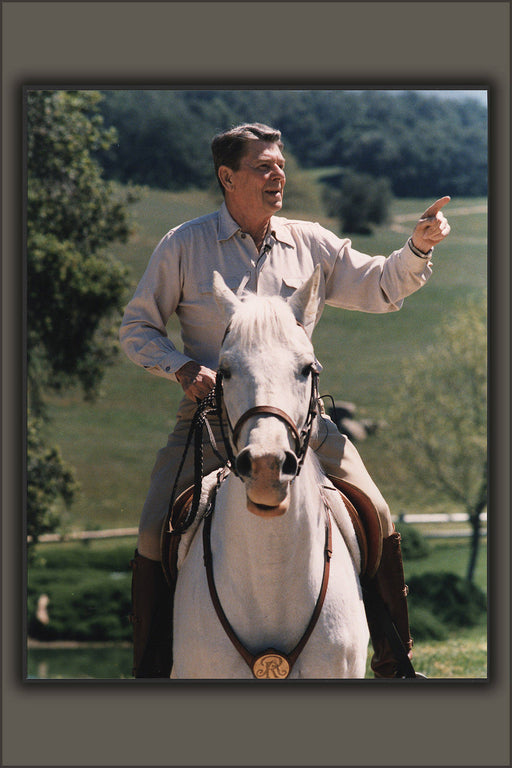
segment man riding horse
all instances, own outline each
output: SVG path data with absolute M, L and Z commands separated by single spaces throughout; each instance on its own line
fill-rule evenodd
M 212 142 L 213 165 L 225 200 L 218 211 L 172 228 L 156 246 L 143 277 L 125 311 L 120 331 L 121 346 L 131 360 L 152 373 L 180 384 L 184 392 L 174 429 L 166 445 L 158 453 L 141 517 L 132 580 L 134 643 L 134 675 L 138 678 L 169 677 L 172 660 L 172 596 L 162 568 L 160 548 L 162 529 L 197 402 L 207 396 L 214 386 L 224 326 L 213 295 L 213 271 L 220 272 L 228 286 L 240 296 L 246 292 L 287 297 L 310 277 L 318 263 L 321 267 L 321 282 L 316 321 L 305 329 L 310 336 L 326 304 L 352 310 L 375 313 L 399 310 L 405 298 L 423 286 L 431 275 L 433 248 L 449 234 L 450 228 L 441 210 L 450 198 L 444 196 L 425 211 L 404 246 L 387 257 L 366 255 L 355 250 L 348 238 L 340 238 L 318 224 L 276 216 L 282 207 L 285 182 L 285 161 L 280 132 L 260 123 L 242 125 L 217 135 Z M 322 410 L 318 415 L 310 442 L 326 474 L 345 488 L 352 487 L 369 499 L 379 518 L 383 538 L 381 563 L 369 587 L 383 599 L 408 654 L 412 650 L 399 533 L 394 529 L 388 505 L 368 473 L 355 447 Z M 376 677 L 395 677 L 398 673 L 397 659 L 369 600 L 365 603 L 373 649 L 372 668 Z M 179 351 L 167 336 L 166 323 L 174 312 L 179 319 L 184 352 Z M 195 481 L 192 455 L 181 468 L 178 490 L 184 490 Z M 204 442 L 204 473 L 217 469 L 221 462 L 209 441 Z M 220 426 L 214 417 L 211 427 L 215 439 L 221 442 Z

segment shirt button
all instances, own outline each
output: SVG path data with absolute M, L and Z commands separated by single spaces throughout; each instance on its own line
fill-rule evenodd
M 245 233 L 241 233 L 241 237 L 242 239 L 246 239 L 247 235 Z

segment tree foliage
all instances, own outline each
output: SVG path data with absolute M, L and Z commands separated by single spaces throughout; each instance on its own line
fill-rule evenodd
M 95 152 L 108 147 L 115 137 L 114 131 L 104 129 L 97 107 L 100 96 L 97 92 L 49 91 L 29 91 L 27 101 L 27 299 L 28 318 L 27 339 L 28 375 L 32 407 L 39 409 L 44 387 L 58 388 L 79 382 L 87 395 L 92 395 L 101 377 L 103 365 L 111 359 L 113 324 L 121 308 L 127 278 L 125 269 L 111 258 L 105 247 L 114 240 L 125 240 L 130 232 L 124 207 L 130 194 L 117 198 L 113 187 L 102 178 L 100 165 L 94 158 Z
M 393 197 L 389 180 L 384 178 L 377 179 L 366 173 L 358 173 L 349 171 L 338 177 L 338 185 L 332 182 L 325 188 L 324 199 L 328 215 L 335 217 L 339 220 L 341 231 L 347 234 L 369 234 L 373 225 L 385 224 L 389 218 L 391 204 Z
M 41 421 L 29 414 L 27 428 L 27 476 L 26 499 L 26 532 L 32 545 L 36 543 L 41 535 L 54 531 L 60 523 L 60 515 L 56 512 L 55 502 L 60 496 L 66 505 L 71 505 L 78 487 L 73 470 L 63 460 L 58 448 L 47 445 L 43 436 L 44 427 Z M 33 545 L 29 550 L 29 557 L 33 556 Z
M 404 368 L 402 382 L 392 396 L 392 404 L 388 417 L 387 441 L 389 454 L 393 453 L 393 479 L 397 488 L 421 487 L 424 493 L 442 499 L 449 499 L 468 513 L 473 532 L 472 551 L 468 568 L 468 580 L 472 580 L 480 540 L 480 516 L 487 503 L 487 341 L 485 300 L 470 299 L 456 311 L 437 333 L 433 343 L 421 354 L 409 360 Z
M 101 154 L 108 175 L 123 182 L 132 181 L 166 189 L 208 186 L 212 177 L 210 140 L 214 134 L 240 122 L 259 121 L 274 125 L 282 131 L 286 148 L 303 168 L 337 167 L 390 180 L 393 195 L 403 197 L 438 197 L 447 193 L 453 196 L 484 196 L 487 191 L 487 109 L 473 99 L 450 100 L 409 91 L 397 94 L 384 91 L 292 90 L 157 90 L 105 91 L 101 109 L 107 124 L 117 127 L 119 139 L 109 152 Z
M 87 397 L 93 397 L 103 374 L 104 366 L 113 359 L 118 321 L 127 282 L 126 270 L 110 256 L 106 248 L 113 240 L 126 240 L 129 230 L 125 205 L 132 197 L 131 190 L 117 197 L 112 183 L 104 181 L 96 153 L 107 150 L 116 137 L 113 129 L 106 130 L 98 108 L 100 94 L 92 91 L 54 91 L 32 90 L 27 93 L 26 108 L 27 207 L 26 216 L 28 433 L 27 438 L 28 503 L 28 530 L 35 540 L 40 533 L 55 527 L 56 519 L 52 511 L 55 500 L 60 496 L 67 502 L 71 501 L 74 490 L 73 473 L 63 462 L 57 449 L 45 445 L 41 419 L 45 417 L 45 392 L 79 383 Z

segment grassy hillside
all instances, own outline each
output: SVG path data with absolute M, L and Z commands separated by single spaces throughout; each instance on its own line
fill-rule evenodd
M 51 405 L 51 439 L 59 445 L 66 460 L 75 467 L 81 486 L 80 496 L 66 516 L 66 525 L 73 530 L 133 526 L 137 524 L 155 454 L 172 426 L 176 406 L 181 394 L 180 389 L 137 368 L 121 354 L 117 363 L 107 372 L 99 400 L 92 404 L 84 403 L 78 391 L 53 399 Z M 375 316 L 327 308 L 314 337 L 316 351 L 324 366 L 320 392 L 357 403 L 359 414 L 381 419 L 385 409 L 386 391 L 397 379 L 399 361 L 425 346 L 439 322 L 447 316 L 455 303 L 471 293 L 485 290 L 487 273 L 486 218 L 485 200 L 454 200 L 445 209 L 452 226 L 450 238 L 438 248 L 435 257 L 435 272 L 428 286 L 410 298 L 399 313 Z M 114 249 L 118 258 L 130 268 L 131 285 L 127 300 L 135 287 L 158 240 L 172 226 L 213 209 L 209 194 L 190 192 L 177 194 L 149 191 L 132 209 L 136 230 L 129 243 Z M 405 242 L 416 219 L 432 200 L 397 200 L 393 206 L 394 223 L 368 236 L 354 238 L 354 247 L 371 254 L 388 253 Z M 378 440 L 372 439 L 360 444 L 359 448 L 372 473 L 382 476 L 385 457 L 380 456 Z M 290 217 L 315 218 L 336 231 L 337 223 L 323 218 L 320 211 L 285 211 Z M 179 343 L 176 322 L 170 321 L 169 334 Z M 392 486 L 384 489 L 392 505 Z M 419 499 L 416 511 L 422 511 Z

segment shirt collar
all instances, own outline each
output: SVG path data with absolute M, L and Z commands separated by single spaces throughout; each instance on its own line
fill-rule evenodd
M 290 246 L 295 246 L 295 243 L 287 225 L 286 226 L 287 219 L 280 217 L 272 217 L 270 227 L 271 233 L 276 240 Z
M 230 214 L 224 201 L 219 211 L 218 222 L 218 240 L 221 241 L 230 239 L 234 234 L 240 230 L 240 227 Z
M 233 235 L 240 231 L 240 227 L 230 214 L 225 202 L 223 202 L 219 211 L 218 224 L 218 240 L 222 241 L 230 239 Z M 279 217 L 272 217 L 270 224 L 270 234 L 278 241 L 290 246 L 294 246 L 294 241 L 285 223 L 286 219 Z

